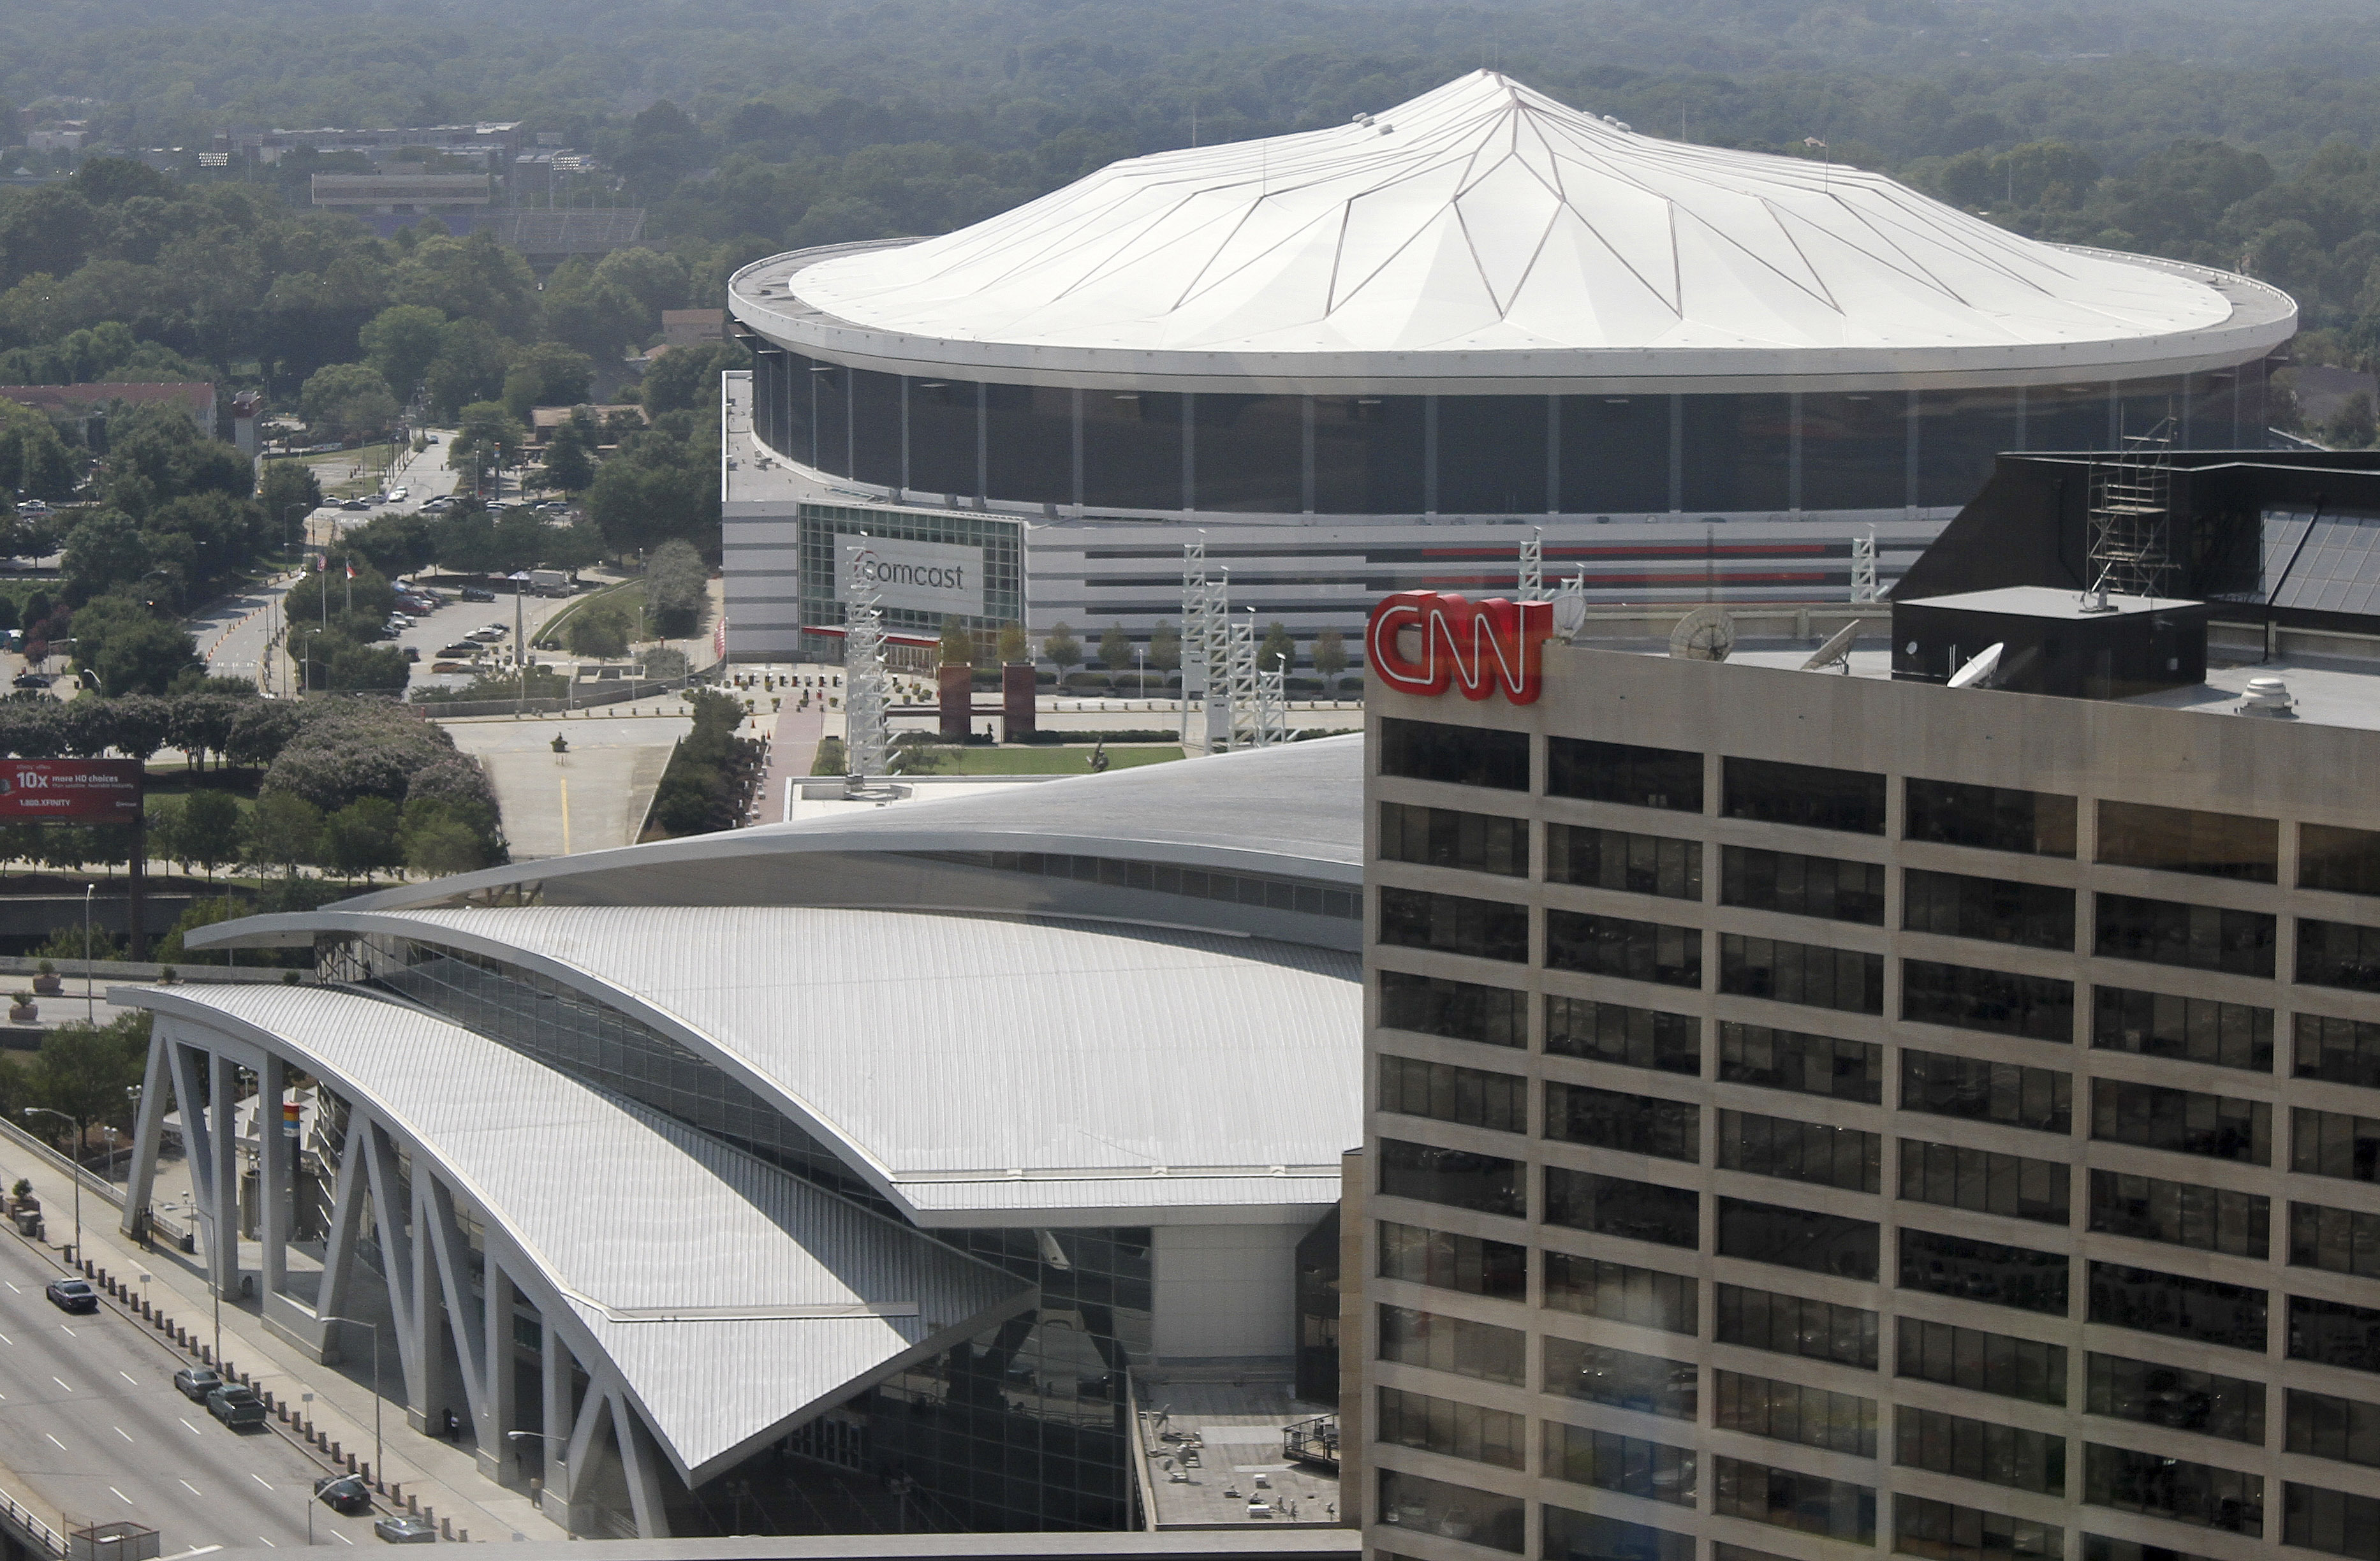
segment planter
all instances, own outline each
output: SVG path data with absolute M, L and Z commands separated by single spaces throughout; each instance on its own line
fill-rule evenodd
M 19 995 L 12 1002 L 7 1012 L 11 1023 L 27 1023 L 37 1022 L 39 1015 L 38 1006 L 30 995 Z
M 63 992 L 63 976 L 53 974 L 34 976 L 32 980 L 32 989 L 37 996 L 55 997 L 61 996 Z

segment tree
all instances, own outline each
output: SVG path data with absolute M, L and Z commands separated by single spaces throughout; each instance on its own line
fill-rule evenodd
M 657 547 L 647 563 L 644 583 L 647 604 L 657 638 L 688 637 L 700 631 L 703 608 L 707 605 L 710 570 L 695 549 L 684 540 L 673 540 Z
M 156 616 L 141 602 L 115 595 L 93 599 L 75 613 L 76 666 L 97 674 L 102 689 L 108 695 L 164 694 L 200 666 L 189 635 L 177 622 Z
M 1269 625 L 1267 635 L 1257 652 L 1257 664 L 1260 672 L 1286 671 L 1294 665 L 1296 655 L 1295 643 L 1283 623 L 1276 620 Z
M 1317 672 L 1330 685 L 1335 687 L 1337 679 L 1345 670 L 1348 663 L 1343 637 L 1336 629 L 1326 629 L 1318 635 L 1311 647 L 1310 658 Z
M 1043 638 L 1042 656 L 1055 665 L 1061 684 L 1066 678 L 1068 667 L 1080 663 L 1083 658 L 1081 646 L 1068 623 L 1060 620 Z
M 477 320 L 504 335 L 525 340 L 535 333 L 539 311 L 534 274 L 521 254 L 499 245 L 492 234 L 480 233 L 467 238 L 433 236 L 420 241 L 397 267 L 392 280 L 394 302 L 442 309 L 450 317 Z
M 591 388 L 593 363 L 587 355 L 558 342 L 543 342 L 532 346 L 510 367 L 504 379 L 501 400 L 513 417 L 526 422 L 533 406 L 576 405 L 586 402 Z
M 631 625 L 626 611 L 611 602 L 590 602 L 573 615 L 566 630 L 566 647 L 573 655 L 601 659 L 619 658 L 626 654 Z
M 575 494 L 584 491 L 594 479 L 595 466 L 589 451 L 586 438 L 574 424 L 563 424 L 549 439 L 541 462 L 542 477 L 547 487 L 566 493 Z
M 407 805 L 398 842 L 407 868 L 433 877 L 475 871 L 488 864 L 489 854 L 479 833 L 448 804 L 426 801 Z
M 1029 638 L 1022 624 L 1012 621 L 1003 624 L 998 632 L 995 653 L 998 660 L 1004 665 L 1026 661 L 1031 659 Z
M 2357 390 L 2345 398 L 2325 430 L 2330 443 L 2337 448 L 2361 449 L 2373 443 L 2375 433 L 2374 403 L 2370 393 Z
M 375 872 L 402 865 L 403 852 L 398 839 L 401 816 L 397 805 L 382 797 L 364 797 L 325 817 L 322 826 L 321 851 L 324 867 L 340 875 L 370 877 Z
M 302 537 L 301 526 L 305 515 L 325 503 L 325 498 L 312 466 L 301 461 L 283 460 L 264 463 L 258 500 L 263 510 L 264 537 L 268 546 L 278 547 L 283 541 Z
M 301 797 L 285 791 L 269 791 L 260 795 L 247 820 L 243 844 L 243 859 L 255 865 L 280 868 L 285 876 L 295 876 L 297 866 L 315 860 L 322 831 L 322 811 Z
M 419 305 L 396 305 L 382 310 L 358 333 L 366 362 L 401 396 L 409 395 L 420 383 L 443 349 L 446 318 L 442 309 Z
M 699 441 L 674 437 L 660 430 L 626 435 L 617 451 L 601 464 L 585 492 L 586 508 L 613 549 L 620 553 L 653 550 L 674 538 L 715 549 L 720 520 L 715 428 L 707 453 Z
M 229 793 L 210 788 L 193 791 L 182 805 L 176 825 L 176 860 L 198 864 L 212 879 L 219 867 L 238 859 L 242 819 L 237 799 Z
M 642 381 L 642 403 L 647 412 L 655 417 L 674 410 L 717 409 L 722 372 L 750 368 L 750 354 L 735 344 L 722 343 L 708 346 L 674 348 L 649 368 Z
M 461 408 L 458 430 L 451 441 L 448 466 L 455 470 L 468 470 L 495 459 L 500 451 L 516 454 L 528 443 L 528 431 L 502 403 L 481 400 Z
M 310 427 L 340 437 L 380 432 L 395 426 L 399 415 L 398 402 L 382 374 L 363 363 L 346 363 L 324 366 L 308 378 L 300 391 L 300 413 Z
M 954 614 L 944 617 L 941 632 L 940 666 L 970 667 L 973 663 L 975 653 L 974 637 L 962 620 Z
M 348 645 L 331 653 L 327 682 L 332 692 L 401 693 L 408 682 L 410 667 L 402 651 L 395 646 L 367 646 Z
M 77 524 L 66 538 L 61 560 L 68 599 L 82 601 L 115 588 L 138 583 L 150 569 L 150 553 L 137 521 L 118 509 L 103 509 Z
M 452 422 L 468 404 L 492 400 L 500 395 L 509 359 L 507 345 L 491 327 L 479 320 L 456 320 L 446 325 L 441 334 L 439 353 L 423 372 L 423 391 L 433 417 Z
M 1130 669 L 1134 663 L 1133 644 L 1118 622 L 1102 635 L 1099 643 L 1098 653 L 1101 663 L 1111 675 Z
M 1179 671 L 1182 661 L 1182 644 L 1179 633 L 1164 621 L 1160 621 L 1151 631 L 1148 659 L 1148 665 L 1163 674 Z

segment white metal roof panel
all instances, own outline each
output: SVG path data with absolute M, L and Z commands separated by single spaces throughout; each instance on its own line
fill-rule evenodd
M 280 1053 L 322 1074 L 425 1149 L 552 1284 L 610 1359 L 680 1468 L 696 1470 L 956 1328 L 987 1326 L 1030 1296 L 1014 1277 L 662 1118 L 604 1095 L 459 1026 L 398 1004 L 315 986 L 191 985 L 136 990 L 140 1002 L 165 1013 L 263 1031 Z M 784 1315 L 873 1306 L 899 1314 Z

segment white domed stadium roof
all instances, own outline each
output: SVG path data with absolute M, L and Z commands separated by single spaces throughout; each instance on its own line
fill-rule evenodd
M 2291 334 L 2295 307 L 2274 288 L 2199 267 L 2030 241 L 1871 172 L 1665 140 L 1576 111 L 1487 70 L 1381 113 L 1336 128 L 1125 160 L 1003 215 L 933 239 L 764 260 L 736 278 L 737 312 L 763 333 L 845 361 L 897 369 L 911 364 L 1079 383 L 1084 374 L 1135 379 L 1352 379 L 1390 388 L 1414 381 L 1634 379 L 1791 375 L 1917 384 L 2172 372 L 2251 357 Z

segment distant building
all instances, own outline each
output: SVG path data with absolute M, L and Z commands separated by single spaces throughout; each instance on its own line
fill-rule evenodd
M 431 174 L 418 171 L 402 173 L 316 175 L 312 176 L 312 204 L 319 208 L 352 209 L 392 213 L 426 213 L 455 208 L 486 207 L 494 200 L 494 179 L 487 174 Z
M 554 430 L 570 420 L 577 407 L 532 407 L 530 415 L 530 442 L 533 446 L 541 447 L 549 442 Z M 641 421 L 650 421 L 642 405 L 633 404 L 591 405 L 586 408 L 593 417 L 599 428 L 608 423 L 614 415 L 626 414 Z
M 662 317 L 662 345 L 671 346 L 707 345 L 726 340 L 725 310 L 718 309 L 664 309 Z
M 85 422 L 104 413 L 112 402 L 143 405 L 163 403 L 180 405 L 202 437 L 216 437 L 216 390 L 208 382 L 133 383 L 96 382 L 61 385 L 0 385 L 0 396 L 54 417 Z
M 261 446 L 261 425 L 263 413 L 262 396 L 257 392 L 246 392 L 236 394 L 230 405 L 233 442 L 241 452 L 252 459 L 258 455 Z

